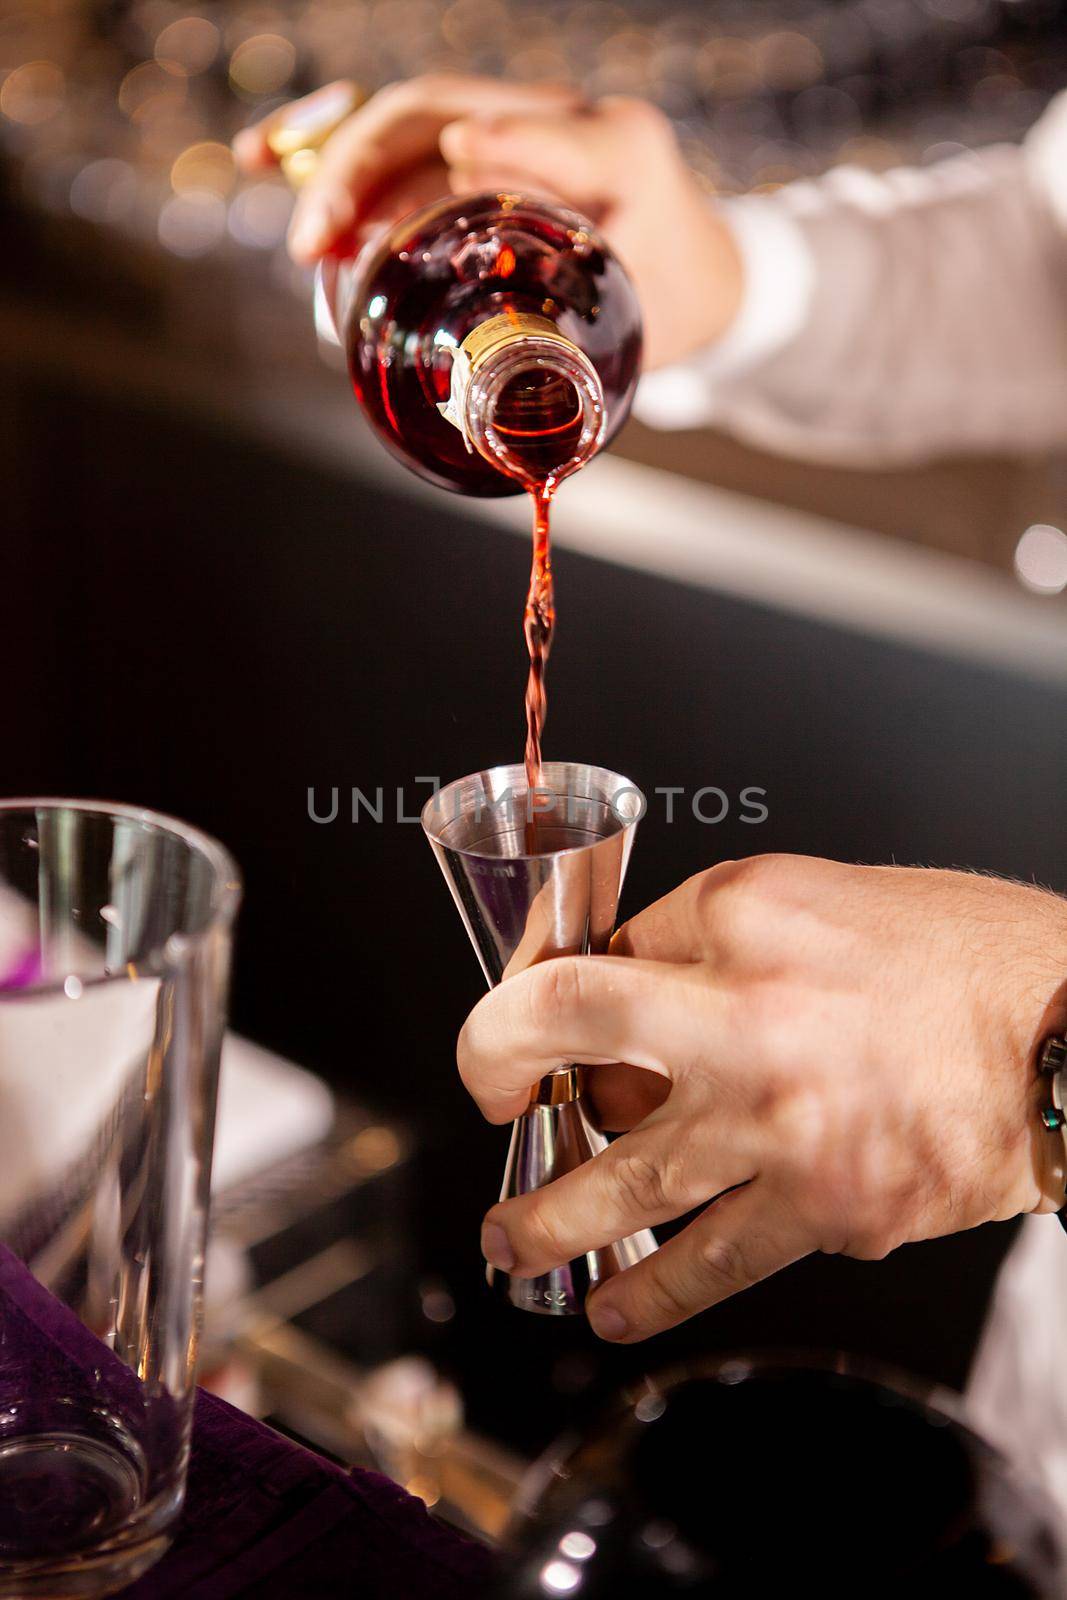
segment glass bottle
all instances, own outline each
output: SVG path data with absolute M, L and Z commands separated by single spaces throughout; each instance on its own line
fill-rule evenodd
M 439 487 L 482 497 L 530 491 L 546 502 L 556 484 L 608 444 L 627 418 L 639 372 L 642 338 L 638 297 L 621 265 L 586 219 L 554 201 L 500 192 L 438 200 L 403 218 L 362 246 L 340 244 L 320 262 L 316 279 L 315 318 L 321 336 L 344 347 L 356 396 L 379 437 L 409 468 Z M 294 106 L 272 124 L 267 141 L 295 188 L 315 173 L 323 144 L 361 102 L 357 89 L 341 82 Z
M 614 436 L 628 415 L 640 365 L 641 329 L 637 297 L 624 270 L 588 221 L 556 204 L 505 193 L 442 200 L 397 223 L 353 260 L 327 258 L 319 277 L 319 301 L 345 350 L 355 392 L 380 439 L 414 471 L 440 487 L 477 496 L 499 496 L 554 485 L 589 460 Z

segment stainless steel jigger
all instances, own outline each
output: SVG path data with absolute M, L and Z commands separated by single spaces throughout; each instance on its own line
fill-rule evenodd
M 624 777 L 591 765 L 553 762 L 543 766 L 544 788 L 530 792 L 522 765 L 502 766 L 465 777 L 440 790 L 423 808 L 422 822 L 490 986 L 537 962 L 560 955 L 607 952 L 621 888 L 643 802 L 640 792 Z M 535 1190 L 602 1152 L 608 1142 L 587 1116 L 582 1096 L 583 1068 L 572 1065 L 555 1070 L 535 1087 L 528 1110 L 514 1123 L 501 1199 Z M 587 1293 L 600 1282 L 652 1253 L 657 1247 L 651 1231 L 645 1231 L 584 1256 L 535 1279 L 513 1278 L 490 1267 L 486 1273 L 520 1309 L 551 1315 L 582 1314 Z

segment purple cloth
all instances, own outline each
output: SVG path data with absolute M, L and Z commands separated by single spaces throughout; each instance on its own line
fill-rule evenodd
M 422 1503 L 381 1475 L 361 1470 L 346 1472 L 202 1390 L 196 1398 L 186 1502 L 169 1554 L 124 1593 L 128 1600 L 303 1600 L 345 1594 L 373 1600 L 474 1600 L 486 1590 L 494 1570 L 490 1551 L 433 1521 Z M 100 1398 L 146 1442 L 151 1457 L 153 1442 L 170 1458 L 180 1420 L 168 1396 L 148 1397 L 139 1381 L 67 1307 L 42 1287 L 12 1251 L 0 1244 L 0 1399 L 17 1397 L 30 1426 L 47 1428 L 62 1420 L 49 1414 L 56 1395 Z
M 4 973 L 0 974 L 0 991 L 12 990 L 27 987 L 40 981 L 43 974 L 43 965 L 40 949 L 36 945 L 24 950 Z
M 18 1407 L 18 1429 L 33 1432 L 64 1431 L 73 1416 L 100 1404 L 136 1439 L 148 1462 L 148 1495 L 157 1493 L 156 1465 L 170 1463 L 181 1448 L 185 1420 L 183 1411 L 160 1385 L 150 1389 L 58 1298 L 43 1287 L 13 1251 L 0 1243 L 0 1405 Z
M 365 1600 L 472 1600 L 485 1593 L 494 1570 L 490 1552 L 433 1521 L 422 1503 L 379 1474 L 357 1469 L 348 1473 L 287 1440 L 210 1394 L 198 1393 L 186 1505 L 171 1551 L 123 1595 L 123 1600 L 313 1600 L 342 1595 Z

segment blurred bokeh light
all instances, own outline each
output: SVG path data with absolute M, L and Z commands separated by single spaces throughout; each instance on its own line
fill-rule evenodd
M 191 75 L 207 70 L 215 60 L 220 47 L 220 37 L 217 27 L 207 18 L 191 15 L 179 19 L 163 28 L 156 40 L 154 50 L 155 58 L 164 69 Z
M 1067 74 L 1064 0 L 719 0 L 715 3 L 590 0 L 251 0 L 189 7 L 177 0 L 141 0 L 106 7 L 72 4 L 15 10 L 0 20 L 0 138 L 24 162 L 41 153 L 30 141 L 47 137 L 55 161 L 127 160 L 139 187 L 152 194 L 158 219 L 173 198 L 200 190 L 219 199 L 229 194 L 232 176 L 215 154 L 241 125 L 285 97 L 346 74 L 369 88 L 418 71 L 447 69 L 510 75 L 527 81 L 570 80 L 590 94 L 625 93 L 653 98 L 673 117 L 693 166 L 710 186 L 727 191 L 770 188 L 845 161 L 880 169 L 1020 136 Z M 281 205 L 259 193 L 218 235 L 256 250 L 276 234 Z M 74 188 L 66 175 L 73 211 L 120 228 L 136 209 L 118 203 L 86 208 L 86 186 Z M 38 161 L 34 180 L 55 198 L 57 188 Z M 174 236 L 168 220 L 159 237 Z
M 13 122 L 31 127 L 55 117 L 63 108 L 65 84 L 63 71 L 52 61 L 41 60 L 24 63 L 8 73 L 0 90 L 0 111 Z
M 1020 539 L 1016 548 L 1014 561 L 1016 573 L 1025 587 L 1037 593 L 1053 595 L 1062 593 L 1067 587 L 1067 534 L 1057 528 L 1047 524 L 1035 524 L 1028 528 Z

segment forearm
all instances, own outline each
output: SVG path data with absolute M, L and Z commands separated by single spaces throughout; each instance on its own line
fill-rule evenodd
M 914 461 L 954 452 L 1039 452 L 1067 444 L 1067 220 L 1059 220 L 1055 190 L 1057 167 L 1067 167 L 1067 128 L 1038 128 L 1027 147 L 994 149 L 924 170 L 872 175 L 844 169 L 817 183 L 792 186 L 772 198 L 733 202 L 739 220 L 758 209 L 777 218 L 784 242 L 746 302 L 752 323 L 795 322 L 782 337 L 748 343 L 735 361 L 727 339 L 694 359 L 683 381 L 690 411 L 670 401 L 683 393 L 673 374 L 652 377 L 641 411 L 654 424 L 711 424 L 785 453 L 858 464 Z

